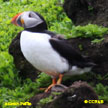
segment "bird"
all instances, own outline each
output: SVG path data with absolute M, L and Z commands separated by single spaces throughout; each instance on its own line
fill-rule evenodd
M 44 91 L 46 92 L 50 91 L 53 86 L 57 84 L 61 84 L 64 75 L 78 75 L 82 74 L 86 72 L 90 72 L 91 70 L 95 65 L 96 64 L 92 62 L 86 57 L 85 57 L 78 52 L 68 43 L 67 39 L 64 39 L 62 36 L 48 30 L 47 24 L 43 16 L 36 12 L 32 11 L 26 11 L 19 13 L 13 17 L 11 21 L 13 25 L 19 26 L 24 28 L 24 30 L 23 30 L 18 34 L 20 38 L 20 45 L 21 51 L 27 61 L 33 66 L 40 71 L 45 73 L 52 77 L 52 84 Z M 57 79 L 58 77 L 58 81 Z

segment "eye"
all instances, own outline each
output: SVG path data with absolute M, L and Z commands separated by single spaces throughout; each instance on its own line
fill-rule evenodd
M 30 13 L 29 16 L 30 17 L 32 17 Z
M 31 18 L 36 18 L 36 14 L 32 12 L 29 12 L 28 17 Z

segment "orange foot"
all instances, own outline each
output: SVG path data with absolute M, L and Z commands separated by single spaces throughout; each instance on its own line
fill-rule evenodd
M 56 78 L 53 78 L 52 80 L 52 84 L 44 91 L 47 92 L 50 90 L 51 90 L 52 87 L 57 84 L 61 84 L 63 76 L 63 74 L 60 74 L 59 77 L 58 81 L 56 83 Z
M 55 84 L 51 84 L 45 91 L 46 92 L 50 91 L 51 89 Z
M 61 84 L 63 78 L 63 74 L 59 74 L 59 78 L 57 82 L 57 84 Z
M 56 78 L 53 78 L 52 80 L 52 84 L 44 91 L 47 92 L 50 90 L 51 90 L 51 89 L 55 84 L 56 86 Z

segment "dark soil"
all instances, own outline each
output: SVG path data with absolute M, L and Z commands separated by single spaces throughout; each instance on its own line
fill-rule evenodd
M 82 82 L 81 81 L 77 82 L 74 82 L 70 87 L 66 88 L 66 86 L 64 89 L 62 85 L 58 85 L 59 88 L 62 88 L 61 93 L 59 90 L 59 96 L 58 94 L 55 94 L 58 93 L 58 92 L 55 93 L 53 90 L 52 90 L 47 93 L 42 93 L 32 97 L 30 100 L 30 101 L 32 104 L 33 105 L 29 108 L 108 108 L 108 106 L 104 105 L 96 104 L 86 104 L 85 105 L 84 100 L 97 100 L 98 98 L 97 94 L 95 92 L 91 86 L 89 86 L 86 82 Z M 52 96 L 52 101 L 44 103 L 40 103 L 40 100 L 44 99 L 50 97 L 48 96 Z M 26 107 L 19 107 L 22 108 L 28 108 Z M 57 89 L 56 87 L 55 85 L 55 89 Z
M 65 0 L 64 5 L 65 6 L 63 6 L 66 13 L 68 17 L 72 20 L 75 25 L 85 25 L 89 23 L 97 24 L 99 25 L 106 26 L 107 28 L 108 24 L 108 0 Z

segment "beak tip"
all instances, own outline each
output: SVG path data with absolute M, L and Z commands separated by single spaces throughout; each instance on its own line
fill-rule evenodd
M 19 16 L 23 13 L 19 13 L 11 19 L 11 23 L 15 25 L 17 25 L 16 19 L 17 21 L 18 16 Z

